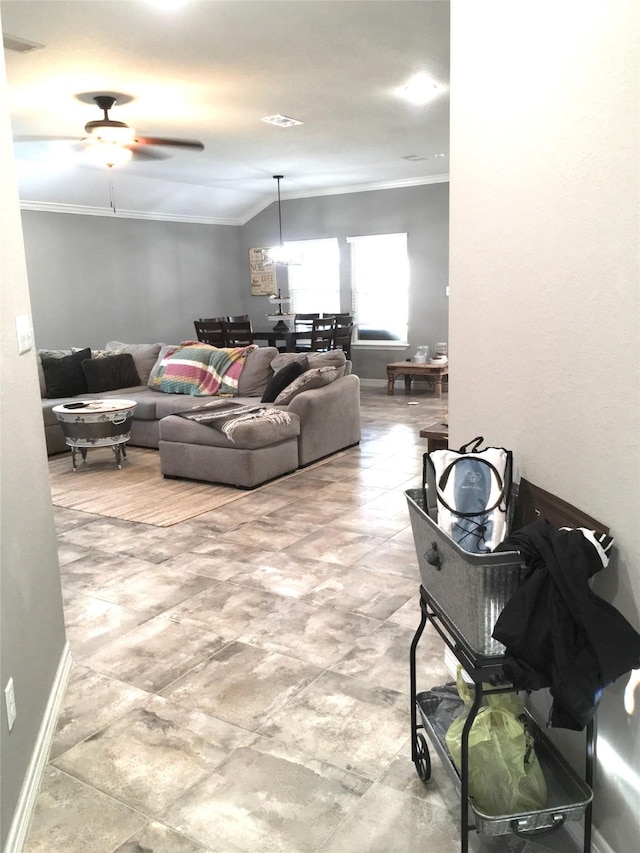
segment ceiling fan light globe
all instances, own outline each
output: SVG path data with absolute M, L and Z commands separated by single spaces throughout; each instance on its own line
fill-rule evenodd
M 132 153 L 131 149 L 124 147 L 117 143 L 104 141 L 100 139 L 90 140 L 86 148 L 87 155 L 90 160 L 97 165 L 111 167 L 124 165 L 130 161 L 132 157 Z

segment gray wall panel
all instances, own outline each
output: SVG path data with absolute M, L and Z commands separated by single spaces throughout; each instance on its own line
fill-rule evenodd
M 240 228 L 233 226 L 219 226 L 23 211 L 23 222 L 37 347 L 56 348 L 75 346 L 102 347 L 109 340 L 121 340 L 126 342 L 177 341 L 194 337 L 193 319 L 214 313 L 241 313 L 243 304 L 240 280 L 239 246 Z
M 0 768 L 0 849 L 4 850 L 41 728 L 65 645 L 65 633 L 55 531 L 53 521 L 35 351 L 18 352 L 15 319 L 19 315 L 29 317 L 31 312 L 23 246 L 3 62 L 0 57 L 0 156 L 3 165 L 0 186 L 0 354 L 2 401 L 0 416 L 2 463 L 0 467 L 0 490 L 2 498 L 0 517 L 0 649 Z M 10 676 L 14 681 L 17 715 L 12 731 L 8 730 L 3 690 Z

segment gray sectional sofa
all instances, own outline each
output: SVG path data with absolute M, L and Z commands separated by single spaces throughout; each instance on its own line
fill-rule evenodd
M 328 384 L 299 391 L 289 402 L 277 407 L 289 414 L 287 427 L 250 423 L 237 430 L 231 441 L 219 431 L 175 415 L 207 404 L 213 398 L 163 392 L 150 387 L 167 344 L 127 344 L 113 341 L 102 351 L 93 351 L 92 357 L 128 352 L 132 357 L 141 384 L 79 394 L 84 399 L 116 397 L 134 400 L 137 405 L 131 425 L 130 445 L 159 449 L 161 453 L 161 471 L 166 476 L 181 477 L 250 487 L 358 443 L 360 439 L 360 397 L 358 377 L 351 373 L 351 364 L 341 351 L 308 354 L 309 368 L 333 366 L 338 377 Z M 286 368 L 291 361 L 305 358 L 300 354 L 281 354 L 273 347 L 259 347 L 248 353 L 238 383 L 238 396 L 232 400 L 246 405 L 271 407 L 277 404 L 260 402 L 266 386 L 278 371 Z M 38 350 L 38 360 L 47 451 L 50 455 L 68 450 L 62 429 L 53 411 L 55 405 L 73 400 L 73 396 L 47 397 L 47 379 L 50 375 L 51 359 L 64 357 L 73 351 L 69 350 L 50 351 Z M 47 359 L 47 378 L 43 367 L 42 357 Z

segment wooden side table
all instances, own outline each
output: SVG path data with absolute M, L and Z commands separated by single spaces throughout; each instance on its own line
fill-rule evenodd
M 388 384 L 387 391 L 388 395 L 393 395 L 394 389 L 395 379 L 397 375 L 404 375 L 405 393 L 410 393 L 411 389 L 412 376 L 425 376 L 433 381 L 434 385 L 434 397 L 441 397 L 442 393 L 442 377 L 448 375 L 448 364 L 417 363 L 408 361 L 387 364 L 386 368 L 388 380 Z
M 448 449 L 448 423 L 439 422 L 431 424 L 421 429 L 419 433 L 420 437 L 427 439 L 427 448 L 428 452 L 435 450 Z

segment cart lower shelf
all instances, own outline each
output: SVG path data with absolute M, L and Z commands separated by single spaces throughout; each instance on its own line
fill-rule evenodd
M 559 829 L 567 820 L 580 821 L 593 797 L 591 789 L 573 770 L 531 716 L 527 714 L 527 728 L 534 737 L 536 754 L 545 776 L 548 794 L 546 807 L 535 811 L 501 815 L 488 815 L 476 810 L 473 800 L 469 797 L 469 809 L 475 820 L 475 829 L 488 836 L 493 836 L 514 833 L 520 836 L 534 838 Z M 445 742 L 444 733 L 435 722 L 434 713 L 441 699 L 428 691 L 416 695 L 416 706 L 424 728 L 435 750 L 453 781 L 459 794 L 461 793 L 461 781 Z M 430 776 L 430 759 L 425 739 L 418 732 L 415 765 L 419 776 L 425 782 Z

